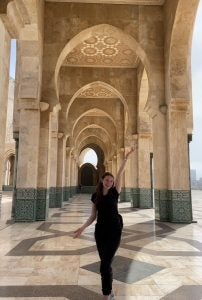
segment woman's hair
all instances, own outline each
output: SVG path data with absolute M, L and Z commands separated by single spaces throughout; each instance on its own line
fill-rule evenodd
M 114 180 L 114 178 L 113 174 L 109 172 L 105 172 L 102 176 L 101 179 L 98 184 L 96 188 L 96 195 L 95 202 L 96 206 L 99 204 L 103 197 L 103 184 L 102 180 L 107 176 L 109 176 L 113 178 Z

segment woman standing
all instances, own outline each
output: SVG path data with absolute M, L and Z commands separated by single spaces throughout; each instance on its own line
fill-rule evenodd
M 125 170 L 127 160 L 130 155 L 134 151 L 133 147 L 130 152 L 127 153 L 122 163 L 118 172 L 115 181 L 113 175 L 107 171 L 103 174 L 101 182 L 97 186 L 96 192 L 91 196 L 92 206 L 91 214 L 87 221 L 79 228 L 75 232 L 74 238 L 79 237 L 86 227 L 88 227 L 97 217 L 97 222 L 95 228 L 95 238 L 97 247 L 101 262 L 100 265 L 100 271 L 101 275 L 102 285 L 103 300 L 115 299 L 112 290 L 112 285 L 113 275 L 111 265 L 115 254 L 120 244 L 121 236 L 123 225 L 122 216 L 118 212 L 118 201 L 119 195 L 121 191 L 121 186 L 122 176 Z

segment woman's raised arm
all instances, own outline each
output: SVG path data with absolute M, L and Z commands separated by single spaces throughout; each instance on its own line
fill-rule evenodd
M 122 177 L 125 170 L 127 161 L 129 157 L 129 156 L 138 148 L 134 147 L 125 155 L 125 158 L 124 158 L 122 163 L 117 173 L 117 175 L 115 179 L 115 183 L 114 184 L 119 194 L 121 192 L 122 182 Z

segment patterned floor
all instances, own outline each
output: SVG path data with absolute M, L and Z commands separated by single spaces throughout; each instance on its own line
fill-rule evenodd
M 3 195 L 2 214 L 0 232 L 0 299 L 53 300 L 79 300 L 102 299 L 100 288 L 99 260 L 94 241 L 94 225 L 90 226 L 82 237 L 76 240 L 72 238 L 73 231 L 85 221 L 90 212 L 90 205 L 89 195 L 79 195 L 66 203 L 62 209 L 51 209 L 48 221 L 44 222 L 5 224 L 10 212 L 11 197 L 8 193 Z M 202 300 L 202 191 L 193 191 L 194 220 L 198 222 L 187 225 L 155 222 L 153 209 L 131 209 L 128 203 L 121 203 L 118 208 L 124 219 L 124 228 L 121 245 L 113 262 L 114 280 L 113 284 L 116 300 Z

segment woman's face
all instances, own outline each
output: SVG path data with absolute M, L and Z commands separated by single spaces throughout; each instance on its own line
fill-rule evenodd
M 102 182 L 103 182 L 103 186 L 105 189 L 109 189 L 113 186 L 114 182 L 114 178 L 112 176 L 108 175 L 106 176 L 105 176 Z

